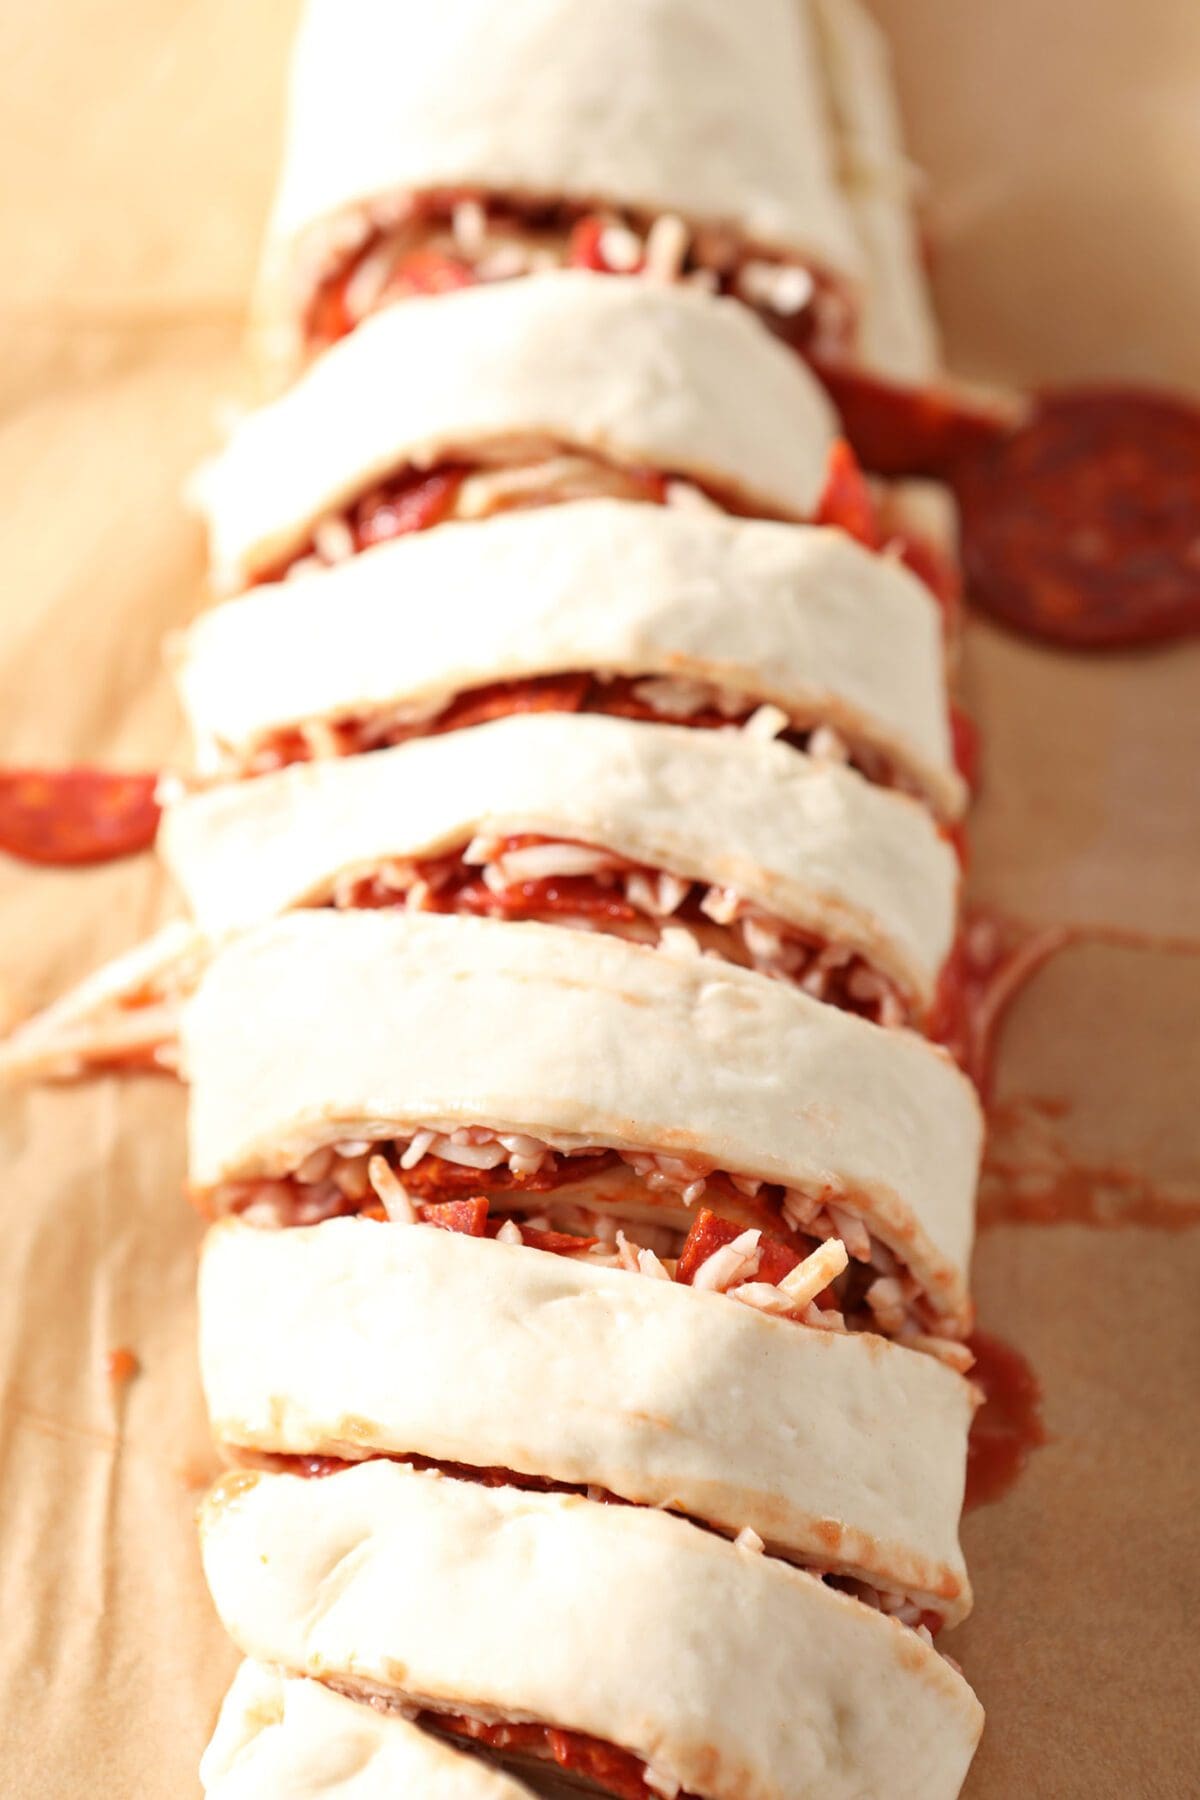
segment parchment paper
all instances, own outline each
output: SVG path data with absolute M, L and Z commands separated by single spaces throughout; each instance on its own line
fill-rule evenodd
M 239 324 L 273 166 L 292 0 L 64 0 L 0 11 L 0 318 L 0 568 L 0 696 L 5 761 L 87 758 L 156 768 L 183 749 L 157 646 L 196 605 L 201 549 L 176 495 L 238 377 Z M 27 1796 L 195 1794 L 197 1758 L 235 1659 L 211 1615 L 199 1575 L 190 1515 L 211 1468 L 194 1369 L 192 1279 L 198 1228 L 180 1197 L 182 1096 L 166 1082 L 143 1081 L 5 1098 L 0 1126 L 7 1217 L 2 1252 L 0 1467 L 0 1793 Z M 1200 1234 L 1006 1224 L 984 1231 L 975 1268 L 983 1324 L 1022 1347 L 1043 1380 L 1050 1443 L 1008 1499 L 966 1520 L 978 1611 L 950 1644 L 990 1708 L 989 1729 L 968 1790 L 974 1800 L 1194 1794 L 1200 1757 L 1189 1661 L 1196 1664 Z M 1200 10 L 1158 0 L 880 0 L 897 54 L 912 147 L 930 172 L 929 215 L 939 244 L 938 293 L 956 367 L 1007 382 L 1112 374 L 1200 384 L 1200 198 Z M 1124 927 L 1156 938 L 1200 938 L 1195 770 L 1200 749 L 1200 645 L 1100 662 L 1044 652 L 979 623 L 970 631 L 967 690 L 987 737 L 986 790 L 976 815 L 976 896 L 1026 918 Z M 1200 1196 L 1198 958 L 1180 948 L 1083 944 L 1052 963 L 1014 1010 L 998 1086 L 1010 1112 L 1031 1095 L 1056 1099 L 1053 1153 L 1105 1171 L 1133 1168 L 1182 1205 Z M 148 859 L 81 875 L 0 868 L 0 976 L 6 1008 L 30 1007 L 149 929 L 173 903 Z M 124 1386 L 108 1380 L 107 1357 L 129 1348 L 141 1372 Z

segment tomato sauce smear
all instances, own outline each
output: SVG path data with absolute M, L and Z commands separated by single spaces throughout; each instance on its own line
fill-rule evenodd
M 983 1332 L 975 1332 L 968 1342 L 976 1358 L 970 1378 L 982 1390 L 983 1400 L 970 1429 L 964 1508 L 970 1509 L 995 1502 L 1011 1490 L 1023 1472 L 1034 1450 L 1049 1442 L 1042 1414 L 1042 1389 L 1037 1376 L 1025 1357 L 1012 1345 Z

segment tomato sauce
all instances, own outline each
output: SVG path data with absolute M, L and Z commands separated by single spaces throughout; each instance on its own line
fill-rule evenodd
M 632 1753 L 582 1733 L 528 1723 L 486 1723 L 460 1715 L 426 1712 L 417 1716 L 419 1725 L 469 1738 L 498 1751 L 525 1755 L 551 1761 L 564 1771 L 588 1781 L 617 1800 L 661 1800 L 661 1795 L 645 1783 L 646 1763 Z M 679 1800 L 696 1800 L 695 1796 L 680 1791 Z
M 990 1107 L 992 1125 L 980 1187 L 978 1217 L 979 1228 L 1007 1224 L 1042 1226 L 1073 1224 L 1108 1230 L 1138 1228 L 1177 1232 L 1200 1226 L 1200 1193 L 1171 1191 L 1142 1172 L 1122 1163 L 1084 1163 L 1055 1133 L 1054 1124 L 1069 1109 L 1066 1102 L 1042 1096 L 1016 1096 Z
M 1042 1391 L 1037 1376 L 1028 1361 L 1014 1346 L 983 1332 L 975 1332 L 968 1341 L 976 1360 L 970 1376 L 985 1397 L 973 1420 L 969 1436 L 965 1508 L 969 1509 L 997 1502 L 1014 1487 L 1034 1451 L 1049 1442 L 1042 1414 Z
M 991 1091 L 996 1044 L 1005 1015 L 1020 991 L 1052 955 L 1072 941 L 1073 933 L 1066 927 L 1034 931 L 982 908 L 965 913 L 956 941 L 941 975 L 927 1034 L 947 1048 L 987 1100 Z

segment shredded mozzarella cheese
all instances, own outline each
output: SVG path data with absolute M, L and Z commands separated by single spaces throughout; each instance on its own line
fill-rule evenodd
M 839 1239 L 831 1239 L 822 1244 L 794 1269 L 781 1280 L 779 1286 L 797 1310 L 803 1309 L 839 1275 L 847 1268 L 849 1259 L 844 1245 Z
M 381 1154 L 370 1157 L 367 1167 L 368 1180 L 383 1205 L 389 1221 L 396 1224 L 416 1224 L 416 1214 L 406 1190 Z

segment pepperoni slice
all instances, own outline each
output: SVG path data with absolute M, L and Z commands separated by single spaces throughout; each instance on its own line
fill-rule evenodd
M 389 297 L 439 294 L 477 285 L 478 279 L 471 265 L 462 259 L 427 247 L 412 251 L 398 262 L 389 277 L 385 293 Z
M 1200 410 L 1165 395 L 1100 387 L 1052 393 L 1040 397 L 1028 424 L 963 463 L 953 477 L 962 516 L 968 586 L 975 600 L 1011 627 L 1062 646 L 1112 649 L 1200 632 Z
M 426 247 L 412 252 L 400 260 L 389 276 L 380 300 L 441 293 L 477 284 L 478 278 L 469 264 L 457 258 Z M 355 329 L 360 318 L 347 305 L 347 291 L 362 262 L 379 246 L 379 238 L 373 238 L 352 261 L 318 288 L 312 301 L 306 325 L 307 335 L 318 345 L 332 344 Z
M 652 1791 L 645 1782 L 646 1765 L 633 1753 L 581 1733 L 525 1722 L 487 1722 L 461 1714 L 418 1714 L 418 1721 L 440 1731 L 480 1742 L 497 1751 L 545 1757 L 572 1774 L 581 1777 L 616 1800 L 653 1800 Z
M 838 361 L 814 358 L 812 363 L 839 411 L 846 436 L 865 468 L 878 475 L 946 478 L 961 462 L 988 447 L 1006 432 L 1011 419 L 997 409 L 969 403 L 950 391 L 899 386 Z
M 700 1267 L 717 1250 L 732 1242 L 746 1230 L 746 1226 L 724 1219 L 708 1208 L 702 1208 L 693 1221 L 677 1262 L 675 1277 L 677 1283 L 691 1285 Z M 803 1252 L 797 1251 L 767 1232 L 760 1235 L 760 1263 L 756 1279 L 775 1285 L 803 1260 Z
M 563 876 L 523 882 L 497 893 L 481 880 L 464 883 L 451 897 L 457 909 L 488 917 L 518 919 L 532 918 L 545 919 L 555 915 L 592 918 L 628 923 L 637 919 L 636 909 L 624 899 L 620 890 L 604 887 L 591 876 Z
M 426 1721 L 442 1731 L 469 1738 L 498 1750 L 531 1751 L 536 1754 L 546 1747 L 547 1727 L 531 1723 L 515 1722 L 488 1722 L 463 1715 L 436 1713 L 423 1716 Z
M 0 850 L 38 865 L 83 865 L 118 859 L 147 849 L 154 843 L 160 810 L 155 798 L 156 774 L 123 774 L 85 767 L 56 770 L 15 769 L 0 771 Z
M 563 1185 L 591 1179 L 618 1161 L 616 1152 L 603 1150 L 558 1158 L 534 1174 L 516 1174 L 505 1164 L 486 1170 L 449 1162 L 435 1156 L 425 1156 L 413 1167 L 403 1172 L 404 1186 L 426 1205 L 513 1191 L 532 1192 L 549 1192 Z
M 703 1207 L 693 1220 L 676 1265 L 675 1281 L 690 1286 L 697 1272 L 706 1260 L 719 1249 L 734 1241 L 746 1228 L 719 1217 L 710 1209 Z
M 765 1232 L 760 1239 L 760 1263 L 755 1279 L 770 1285 L 778 1285 L 804 1258 L 803 1253 Z
M 523 1245 L 555 1254 L 571 1256 L 586 1253 L 600 1243 L 598 1237 L 582 1237 L 533 1226 L 522 1220 L 518 1222 Z M 496 1228 L 498 1232 L 501 1222 L 497 1221 Z
M 738 722 L 735 715 L 725 713 L 714 707 L 701 707 L 694 711 L 674 716 L 666 715 L 648 701 L 641 698 L 636 691 L 639 683 L 629 678 L 616 678 L 594 686 L 585 697 L 585 711 L 661 724 L 666 722 L 692 729 L 725 729 Z
M 565 1771 L 579 1776 L 618 1800 L 652 1800 L 652 1792 L 645 1779 L 646 1765 L 631 1752 L 575 1732 L 549 1728 L 546 1733 L 546 1739 L 556 1764 Z
M 305 323 L 305 333 L 315 346 L 328 346 L 353 331 L 355 322 L 346 305 L 346 288 L 353 270 L 349 269 L 342 274 L 323 283 L 314 293 Z
M 431 735 L 482 723 L 515 713 L 536 712 L 576 712 L 582 709 L 593 679 L 584 672 L 567 674 L 495 683 L 465 692 L 456 697 L 436 719 L 430 729 Z
M 875 504 L 860 464 L 850 444 L 841 438 L 831 448 L 826 474 L 826 481 L 814 517 L 815 524 L 838 527 L 872 551 L 880 548 L 880 530 Z
M 444 1230 L 473 1237 L 483 1237 L 487 1231 L 489 1203 L 485 1197 L 474 1196 L 467 1198 L 421 1204 L 417 1209 L 419 1217 L 423 1223 Z
M 448 465 L 429 474 L 408 472 L 389 485 L 384 491 L 358 506 L 353 525 L 357 550 L 430 528 L 443 520 L 451 509 L 465 476 L 465 470 Z

